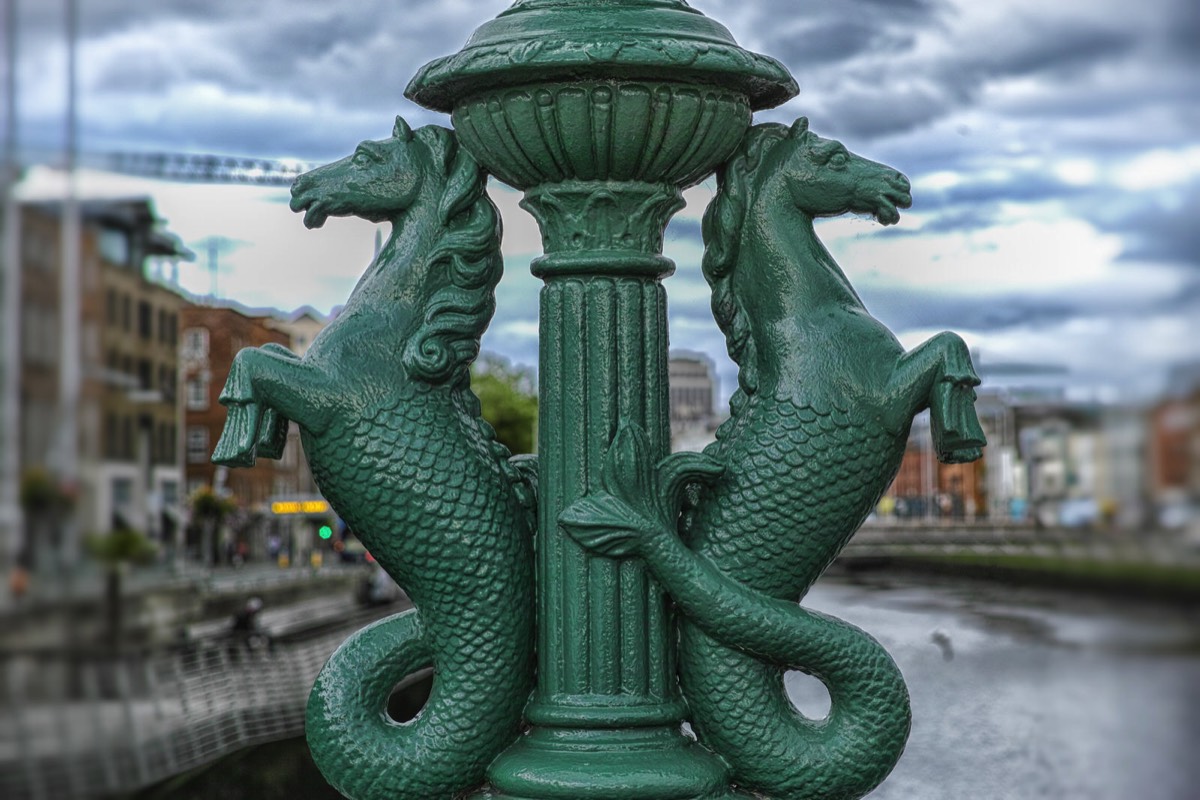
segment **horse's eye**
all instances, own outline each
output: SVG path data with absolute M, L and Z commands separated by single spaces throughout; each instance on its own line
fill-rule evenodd
M 831 156 L 828 162 L 829 166 L 836 168 L 843 168 L 849 163 L 849 156 L 844 152 L 838 152 Z

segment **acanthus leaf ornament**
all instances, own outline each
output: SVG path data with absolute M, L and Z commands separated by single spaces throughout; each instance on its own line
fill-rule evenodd
M 585 496 L 562 512 L 558 522 L 574 539 L 590 549 L 609 557 L 618 558 L 639 555 L 644 542 L 666 530 L 674 528 L 684 501 L 684 492 L 689 485 L 712 482 L 725 472 L 722 464 L 700 453 L 675 453 L 653 466 L 649 459 L 649 440 L 644 431 L 635 424 L 622 422 L 605 458 L 602 475 L 603 490 Z

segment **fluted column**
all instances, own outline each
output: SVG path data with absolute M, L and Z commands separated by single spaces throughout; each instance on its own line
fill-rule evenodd
M 682 716 L 667 639 L 668 623 L 662 594 L 650 582 L 640 561 L 614 561 L 587 553 L 557 527 L 558 515 L 571 503 L 599 486 L 600 463 L 621 419 L 633 421 L 648 431 L 656 455 L 665 455 L 668 449 L 666 298 L 661 282 L 674 266 L 655 252 L 632 248 L 659 245 L 667 217 L 682 205 L 677 188 L 657 186 L 615 187 L 609 184 L 582 183 L 531 192 L 525 202 L 545 231 L 546 256 L 535 262 L 534 271 L 546 280 L 541 299 L 540 466 L 543 490 L 539 512 L 538 573 L 543 613 L 539 621 L 539 691 L 527 715 L 534 724 L 638 725 L 674 722 Z
M 568 181 L 528 191 L 523 205 L 539 220 L 546 254 L 534 262 L 533 271 L 545 280 L 541 301 L 539 466 L 540 488 L 537 550 L 539 681 L 526 715 L 533 732 L 497 761 L 490 772 L 494 786 L 514 797 L 625 797 L 653 786 L 654 797 L 696 798 L 724 784 L 724 767 L 679 732 L 684 710 L 676 684 L 671 625 L 664 595 L 638 560 L 612 560 L 585 551 L 560 529 L 557 518 L 565 508 L 600 485 L 601 462 L 621 420 L 633 421 L 647 431 L 656 458 L 669 452 L 666 297 L 661 281 L 675 269 L 661 254 L 663 231 L 670 216 L 683 205 L 679 189 L 670 185 L 605 181 Z M 592 764 L 583 784 L 577 781 L 584 763 Z
M 661 282 L 674 268 L 661 254 L 665 225 L 682 204 L 680 191 L 700 181 L 733 153 L 750 124 L 752 110 L 779 104 L 795 94 L 797 85 L 779 62 L 741 49 L 726 29 L 680 0 L 520 0 L 478 29 L 461 51 L 426 64 L 409 85 L 406 96 L 428 107 L 451 113 L 458 139 L 495 177 L 525 192 L 524 206 L 539 220 L 545 253 L 532 267 L 546 282 L 541 295 L 538 578 L 538 685 L 525 716 L 532 728 L 492 764 L 488 774 L 495 789 L 480 797 L 645 800 L 688 800 L 721 796 L 728 781 L 723 763 L 680 731 L 684 710 L 676 683 L 673 636 L 663 595 L 638 559 L 613 560 L 584 551 L 559 528 L 558 517 L 569 505 L 600 487 L 601 462 L 622 420 L 638 425 L 650 438 L 651 457 L 663 457 L 669 449 L 666 301 Z

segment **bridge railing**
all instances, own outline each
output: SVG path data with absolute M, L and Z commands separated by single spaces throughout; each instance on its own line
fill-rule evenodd
M 1200 547 L 1191 544 L 1177 531 L 1134 531 L 1118 529 L 1092 529 L 1077 527 L 1040 527 L 1029 525 L 950 524 L 924 525 L 875 523 L 865 525 L 852 540 L 844 552 L 848 557 L 924 555 L 1031 555 L 1065 559 L 1156 564 L 1200 564 Z
M 148 786 L 249 746 L 301 735 L 306 697 L 323 662 L 355 627 L 349 626 L 324 631 L 310 638 L 252 646 L 234 639 L 213 640 L 178 649 L 109 654 L 36 651 L 0 654 L 0 796 L 9 800 L 103 797 Z

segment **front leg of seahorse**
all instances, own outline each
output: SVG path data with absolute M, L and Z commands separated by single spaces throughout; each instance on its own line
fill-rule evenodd
M 286 440 L 289 421 L 294 421 L 313 432 L 322 429 L 330 409 L 331 382 L 327 374 L 278 345 L 269 345 L 262 348 L 248 348 L 239 352 L 233 362 L 219 401 L 228 408 L 226 424 L 213 454 L 214 463 L 237 467 L 253 466 L 257 457 L 279 458 Z
M 640 429 L 622 425 L 606 459 L 603 475 L 604 491 L 591 494 L 564 510 L 559 523 L 581 544 L 610 557 L 641 557 L 686 618 L 683 632 L 694 656 L 698 647 L 709 650 L 702 663 L 763 672 L 761 686 L 775 688 L 758 697 L 760 713 L 752 720 L 741 716 L 732 708 L 723 716 L 727 729 L 698 733 L 732 763 L 739 786 L 776 800 L 857 800 L 873 790 L 889 774 L 902 753 L 912 724 L 908 693 L 900 671 L 882 646 L 866 633 L 842 621 L 750 589 L 725 575 L 710 559 L 687 548 L 674 531 L 683 487 L 690 481 L 711 481 L 723 472 L 719 463 L 698 454 L 675 454 L 651 471 L 643 461 L 648 442 Z M 832 710 L 824 722 L 799 716 L 782 691 L 783 673 L 791 668 L 821 679 L 830 692 Z M 760 747 L 748 747 L 749 758 L 737 750 L 740 744 L 752 744 L 768 736 L 773 744 L 767 763 L 757 758 Z
M 915 413 L 930 407 L 932 433 L 938 457 L 943 463 L 962 463 L 978 460 L 987 441 L 974 408 L 975 394 L 974 388 L 980 384 L 966 343 L 954 333 L 941 333 L 905 354 L 897 363 L 888 386 L 888 396 L 898 398 L 891 407 L 893 427 L 906 426 Z

